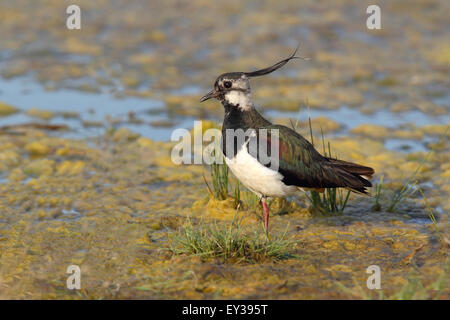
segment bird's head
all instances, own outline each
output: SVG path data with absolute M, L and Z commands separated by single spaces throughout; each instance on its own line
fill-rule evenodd
M 200 101 L 202 102 L 212 98 L 215 98 L 221 102 L 229 104 L 238 107 L 245 107 L 250 101 L 251 92 L 249 78 L 244 72 L 232 72 L 223 74 L 218 77 L 215 82 L 212 90 L 202 97 Z
M 252 104 L 251 99 L 250 78 L 268 74 L 282 67 L 289 61 L 296 58 L 300 58 L 295 55 L 298 49 L 298 47 L 291 56 L 283 60 L 282 60 L 271 66 L 266 68 L 251 72 L 233 72 L 220 75 L 216 80 L 214 84 L 213 89 L 201 98 L 199 102 L 202 102 L 212 98 L 216 99 L 223 103 L 244 109 L 250 108 Z

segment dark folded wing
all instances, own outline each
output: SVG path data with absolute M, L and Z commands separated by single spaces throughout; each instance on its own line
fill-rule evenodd
M 308 141 L 295 131 L 287 127 L 280 125 L 271 125 L 264 128 L 267 132 L 256 130 L 256 135 L 250 138 L 248 146 L 249 153 L 258 158 L 259 161 L 266 166 L 275 169 L 283 175 L 283 182 L 288 185 L 292 185 L 309 188 L 323 188 L 344 187 L 365 193 L 365 187 L 371 186 L 370 182 L 361 177 L 359 171 L 353 172 L 347 168 L 368 168 L 354 164 L 351 167 L 349 162 L 341 162 L 326 158 L 319 154 Z M 251 149 L 250 145 L 253 139 L 257 139 L 258 151 L 257 156 Z M 267 163 L 267 158 L 260 154 L 261 147 L 264 145 L 272 162 Z M 273 146 L 277 144 L 277 135 L 278 137 L 278 145 L 277 152 L 272 155 L 270 151 Z M 278 154 L 278 164 L 273 162 Z

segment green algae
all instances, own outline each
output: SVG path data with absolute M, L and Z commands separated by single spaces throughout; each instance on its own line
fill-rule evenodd
M 0 102 L 0 117 L 8 116 L 9 115 L 19 112 L 20 111 L 16 108 L 10 105 Z
M 27 110 L 26 114 L 32 117 L 38 118 L 44 120 L 49 120 L 53 118 L 54 117 L 54 113 L 52 111 L 46 110 L 41 110 L 36 108 L 32 108 L 32 109 Z
M 28 129 L 27 134 L 20 136 L 0 135 L 0 142 L 10 154 L 5 154 L 1 174 L 10 175 L 6 183 L 0 183 L 0 273 L 2 298 L 57 298 L 72 299 L 127 298 L 190 298 L 194 299 L 235 298 L 364 298 L 357 286 L 365 288 L 366 268 L 374 263 L 381 266 L 383 274 L 383 294 L 388 297 L 402 290 L 412 270 L 420 270 L 415 278 L 427 287 L 446 272 L 446 245 L 427 224 L 416 224 L 415 219 L 429 220 L 427 210 L 419 199 L 412 198 L 399 206 L 398 212 L 372 211 L 373 200 L 352 195 L 344 215 L 314 218 L 308 211 L 305 195 L 300 194 L 294 205 L 276 200 L 272 202 L 271 232 L 279 233 L 285 230 L 292 256 L 279 261 L 260 259 L 237 263 L 232 259 L 225 262 L 219 258 L 205 258 L 170 252 L 170 240 L 185 226 L 188 216 L 195 220 L 198 227 L 207 229 L 232 222 L 235 211 L 232 199 L 220 202 L 208 200 L 200 166 L 177 166 L 172 164 L 169 157 L 172 144 L 153 141 L 125 130 L 113 132 L 89 146 L 83 141 L 56 138 Z M 385 175 L 383 190 L 390 190 L 388 182 L 393 182 L 407 162 L 407 155 L 391 153 L 373 141 L 341 138 L 333 144 L 337 152 L 347 159 L 357 161 L 363 157 Z M 76 294 L 65 288 L 66 278 L 65 269 L 72 264 L 80 265 L 82 273 L 82 289 Z M 242 228 L 248 231 L 261 225 L 260 209 L 241 207 Z M 445 183 L 436 185 L 437 190 L 425 190 L 429 207 L 442 206 L 450 191 Z M 29 145 L 36 141 L 50 146 L 49 151 L 36 157 L 29 157 Z M 436 213 L 436 226 L 442 235 L 448 232 L 448 213 Z M 437 172 L 449 166 L 440 157 L 432 157 L 429 172 Z M 448 298 L 449 290 L 445 287 L 425 296 Z M 422 177 L 432 181 L 439 173 Z M 395 161 L 399 167 L 384 170 Z M 353 291 L 345 291 L 337 284 L 341 284 Z M 371 294 L 368 289 L 362 289 L 365 295 Z M 251 231 L 246 237 L 257 237 Z

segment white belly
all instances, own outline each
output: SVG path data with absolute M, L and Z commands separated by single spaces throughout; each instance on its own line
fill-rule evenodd
M 235 157 L 231 159 L 225 158 L 226 163 L 235 176 L 249 189 L 259 196 L 280 197 L 284 197 L 293 194 L 297 189 L 297 187 L 285 185 L 282 181 L 283 176 L 279 173 L 264 166 L 248 153 L 246 145 L 244 145 L 238 152 Z

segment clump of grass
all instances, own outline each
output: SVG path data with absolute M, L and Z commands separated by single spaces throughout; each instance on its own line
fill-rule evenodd
M 215 162 L 211 165 L 211 178 L 212 178 L 214 194 L 217 199 L 223 200 L 227 198 L 228 194 L 228 167 L 224 164 L 219 164 Z
M 328 214 L 332 213 L 341 214 L 343 213 L 348 201 L 350 195 L 350 191 L 345 192 L 341 189 L 333 188 L 328 188 L 321 194 L 316 191 L 310 191 L 310 195 L 307 196 L 311 203 L 313 208 L 317 210 L 323 214 Z
M 235 179 L 230 179 L 228 166 L 224 162 L 220 163 L 215 161 L 211 164 L 210 171 L 210 177 L 212 182 L 212 186 L 211 188 L 204 176 L 204 180 L 209 193 L 216 199 L 220 200 L 224 200 L 230 197 L 234 197 L 234 208 L 238 208 L 238 206 L 243 205 L 248 210 L 256 210 L 260 202 L 260 198 L 253 193 L 242 189 L 239 181 Z M 221 155 L 223 161 L 224 160 L 223 155 Z
M 432 149 L 427 153 L 425 157 L 421 162 L 416 169 L 408 179 L 407 181 L 401 188 L 394 192 L 393 196 L 392 196 L 390 204 L 387 210 L 389 212 L 394 212 L 400 203 L 405 199 L 411 196 L 415 193 L 420 189 L 417 185 L 417 181 L 416 177 L 423 165 L 428 162 L 430 156 L 434 150 L 434 148 L 430 148 Z M 448 126 L 443 134 L 438 138 L 438 145 L 446 138 L 448 130 L 450 129 L 450 126 Z
M 382 191 L 384 176 L 381 176 L 379 183 L 376 184 L 375 191 L 375 203 L 372 207 L 373 210 L 376 211 L 381 211 L 382 209 L 382 207 L 380 201 Z
M 266 260 L 279 260 L 294 257 L 292 253 L 292 249 L 294 242 L 286 238 L 287 229 L 280 235 L 274 237 L 270 240 L 262 234 L 255 231 L 251 232 L 245 231 L 241 225 L 241 221 L 236 220 L 237 210 L 235 216 L 232 221 L 228 226 L 220 226 L 215 223 L 211 225 L 201 225 L 194 227 L 190 220 L 184 228 L 180 229 L 176 235 L 171 238 L 171 251 L 177 254 L 195 255 L 204 258 L 220 258 L 226 261 L 241 262 L 258 262 Z
M 209 185 L 205 178 L 205 183 L 207 187 L 210 194 L 215 198 L 219 200 L 225 200 L 228 196 L 229 181 L 228 172 L 229 174 L 227 165 L 223 163 L 219 163 L 215 161 L 211 164 L 210 171 L 210 175 L 212 182 L 212 189 Z M 213 156 L 215 156 L 215 149 L 213 152 Z M 223 161 L 223 155 L 221 155 Z
M 437 224 L 437 220 L 434 214 L 434 210 L 429 203 L 422 189 L 420 187 L 418 190 L 422 196 L 424 201 L 426 211 L 432 223 L 434 229 L 439 239 L 443 239 L 443 237 L 439 231 Z
M 387 209 L 388 212 L 395 212 L 399 204 L 407 198 L 411 197 L 415 193 L 419 190 L 417 186 L 418 182 L 416 178 L 418 173 L 422 167 L 427 161 L 430 154 L 431 154 L 432 150 L 430 150 L 425 157 L 425 159 L 420 163 L 416 169 L 407 180 L 405 184 L 401 188 L 394 192 L 391 198 L 390 204 Z
M 405 200 L 407 198 L 412 196 L 417 190 L 417 181 L 412 182 L 412 183 L 408 182 L 405 184 L 398 190 L 394 192 L 391 199 L 390 204 L 387 209 L 388 212 L 395 212 L 399 204 Z
M 418 191 L 424 194 L 418 186 L 417 175 L 425 163 L 427 163 L 429 157 L 433 151 L 433 147 L 426 155 L 425 157 L 417 167 L 416 169 L 407 180 L 405 184 L 404 184 L 392 194 L 389 206 L 387 208 L 387 212 L 395 212 L 397 209 L 399 204 L 403 202 L 406 199 L 412 196 Z M 449 128 L 448 126 L 443 135 L 438 138 L 440 142 L 445 137 Z M 380 191 L 377 190 L 377 204 L 378 202 L 379 194 L 381 194 L 381 184 L 380 186 Z M 431 207 L 428 211 L 432 211 Z M 382 183 L 382 181 L 379 182 Z

